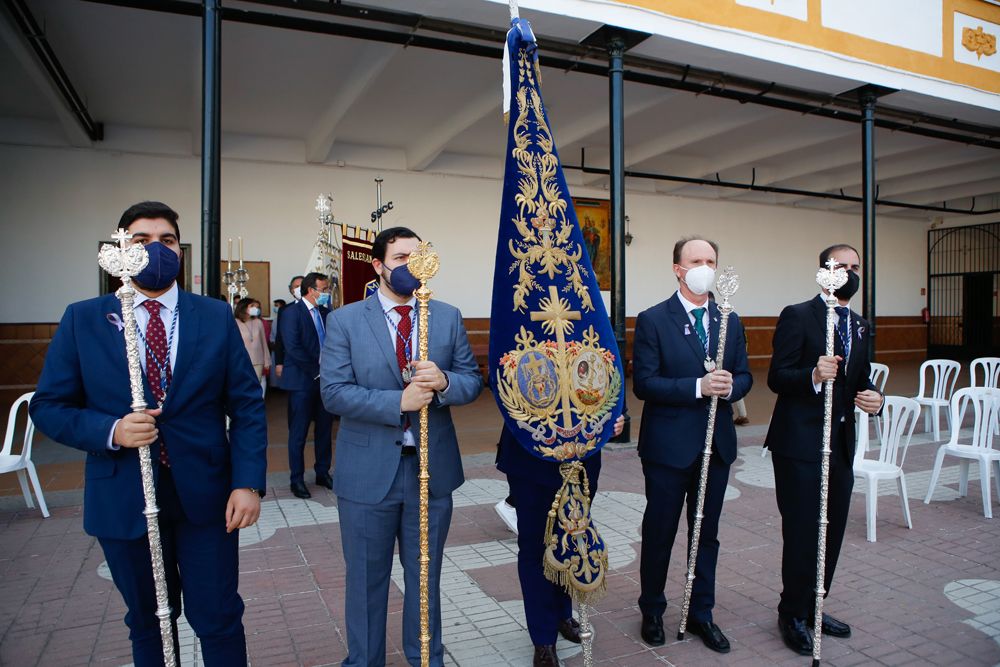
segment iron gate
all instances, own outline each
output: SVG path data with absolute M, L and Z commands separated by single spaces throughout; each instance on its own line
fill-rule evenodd
M 1000 246 L 1000 222 L 984 224 L 928 230 L 928 354 L 930 358 L 946 358 L 966 360 L 982 356 L 1000 356 Z

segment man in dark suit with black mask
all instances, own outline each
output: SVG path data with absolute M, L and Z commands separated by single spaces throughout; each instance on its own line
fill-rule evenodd
M 834 293 L 839 302 L 834 356 L 826 356 L 826 306 L 823 293 L 808 301 L 786 307 L 780 315 L 773 338 L 773 354 L 767 384 L 778 395 L 765 444 L 772 452 L 778 508 L 783 521 L 782 590 L 779 606 L 779 629 L 787 646 L 801 655 L 811 655 L 814 641 L 809 629 L 814 622 L 824 403 L 824 382 L 832 378 L 834 382 L 824 589 L 829 592 L 843 540 L 853 485 L 853 459 L 856 445 L 854 407 L 877 415 L 884 400 L 869 380 L 869 324 L 848 306 L 859 287 L 860 258 L 854 247 L 840 243 L 824 250 L 818 258 L 822 268 L 831 257 L 847 270 L 848 282 Z M 848 625 L 824 613 L 821 632 L 834 637 L 849 637 L 852 631 Z

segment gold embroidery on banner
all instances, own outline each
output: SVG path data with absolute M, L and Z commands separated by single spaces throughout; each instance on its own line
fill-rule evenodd
M 612 353 L 600 345 L 599 336 L 591 325 L 580 334 L 582 340 L 568 340 L 584 313 L 595 309 L 584 278 L 588 270 L 579 264 L 584 252 L 581 245 L 570 240 L 574 226 L 568 215 L 569 203 L 559 188 L 558 161 L 535 82 L 538 72 L 523 49 L 518 58 L 517 116 L 514 125 L 512 154 L 519 172 L 516 216 L 511 220 L 521 239 L 511 239 L 509 248 L 514 260 L 509 271 L 518 275 L 513 290 L 513 310 L 528 313 L 527 296 L 536 290 L 547 294 L 539 299 L 538 310 L 529 313 L 531 321 L 540 323 L 543 334 L 555 340 L 539 340 L 522 326 L 514 341 L 516 347 L 501 358 L 496 380 L 497 393 L 511 418 L 532 434 L 536 451 L 549 458 L 564 461 L 581 458 L 595 448 L 621 393 L 621 379 Z M 551 283 L 560 275 L 569 283 L 561 291 Z M 575 297 L 576 307 L 568 300 Z
M 962 45 L 969 51 L 977 54 L 977 60 L 982 58 L 984 55 L 988 57 L 997 53 L 997 39 L 996 35 L 985 32 L 983 26 L 979 26 L 974 30 L 964 26 L 962 33 Z

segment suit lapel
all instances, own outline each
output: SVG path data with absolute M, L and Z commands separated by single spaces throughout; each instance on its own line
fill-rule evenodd
M 178 346 L 177 357 L 172 373 L 171 385 L 167 392 L 164 406 L 168 406 L 172 398 L 190 367 L 200 339 L 200 319 L 197 315 L 194 301 L 188 293 L 182 290 L 178 290 L 178 318 L 177 331 L 175 332 L 176 342 Z
M 404 388 L 394 348 L 390 343 L 386 318 L 376 294 L 365 300 L 365 316 L 372 333 L 376 346 L 381 350 L 386 362 L 389 366 L 400 388 Z
M 676 292 L 667 303 L 671 317 L 680 330 L 680 334 L 691 350 L 700 365 L 704 362 L 705 356 L 705 351 L 700 340 L 691 325 L 691 321 L 689 316 L 682 305 Z

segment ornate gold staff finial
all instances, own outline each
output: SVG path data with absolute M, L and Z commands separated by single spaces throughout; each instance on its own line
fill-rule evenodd
M 825 558 L 828 516 L 828 502 L 834 380 L 824 381 L 824 424 L 822 438 L 820 501 L 816 565 L 817 569 L 815 592 L 815 606 L 814 627 L 821 629 L 824 597 L 825 571 Z M 838 318 L 835 310 L 838 300 L 834 292 L 846 283 L 848 278 L 846 269 L 831 257 L 826 261 L 826 268 L 820 268 L 816 275 L 816 282 L 827 292 L 824 298 L 827 307 L 825 356 L 833 356 L 835 351 L 834 342 L 834 334 Z M 821 656 L 821 632 L 814 632 L 813 667 L 818 667 Z
M 695 507 L 695 519 L 692 527 L 684 594 L 678 636 L 678 640 L 684 639 L 692 594 L 703 517 L 704 505 L 719 399 L 718 395 L 713 395 L 710 400 L 710 404 Z M 706 372 L 712 372 L 723 367 L 728 329 L 729 316 L 734 310 L 729 300 L 739 288 L 739 276 L 732 266 L 728 266 L 716 279 L 716 293 L 722 297 L 722 301 L 719 305 L 721 315 L 719 327 L 718 346 L 715 359 L 706 360 Z
M 148 253 L 142 243 L 131 243 L 132 236 L 126 229 L 120 229 L 111 237 L 118 245 L 102 244 L 98 256 L 99 266 L 111 275 L 122 279 L 122 285 L 115 293 L 121 303 L 124 335 L 132 401 L 131 406 L 133 412 L 142 412 L 146 407 L 138 344 L 138 329 L 134 314 L 134 300 L 135 290 L 132 284 L 132 278 L 148 265 Z M 158 512 L 149 445 L 138 447 L 148 536 L 157 605 L 155 614 L 159 620 L 164 659 L 165 665 L 176 665 L 175 649 L 170 618 L 170 611 L 158 518 Z
M 429 408 L 425 405 L 419 412 L 419 486 L 420 570 L 419 577 L 421 664 L 425 666 L 430 664 L 429 590 L 429 566 L 430 562 L 429 543 Z M 428 359 L 429 333 L 429 302 L 433 293 L 427 286 L 427 282 L 436 275 L 440 266 L 439 257 L 430 242 L 422 241 L 408 259 L 408 270 L 421 283 L 415 294 L 419 304 L 418 333 L 419 359 L 424 360 Z

